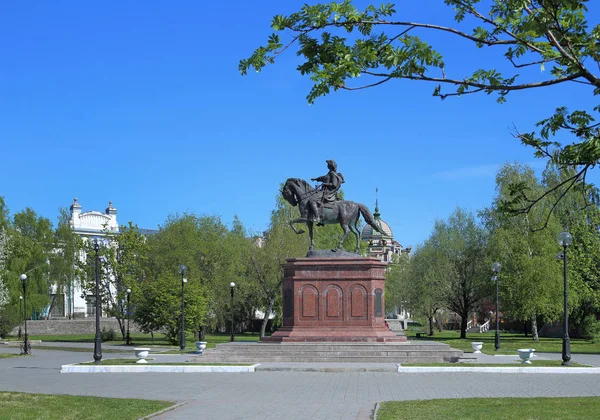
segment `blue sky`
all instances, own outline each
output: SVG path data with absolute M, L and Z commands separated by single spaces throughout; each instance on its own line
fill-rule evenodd
M 374 207 L 376 186 L 379 190 L 380 211 L 402 245 L 416 245 L 427 237 L 436 218 L 446 218 L 458 205 L 474 211 L 489 205 L 494 193 L 494 175 L 498 167 L 509 160 L 531 163 L 540 171 L 544 164 L 510 135 L 514 126 L 525 132 L 560 105 L 591 104 L 591 93 L 577 84 L 511 94 L 506 104 L 498 105 L 494 96 L 465 96 L 442 101 L 431 96 L 433 85 L 396 81 L 371 90 L 335 93 L 309 106 L 305 98 L 311 83 L 294 69 L 298 61 L 294 53 L 283 55 L 277 64 L 243 78 L 238 73 L 238 62 L 267 40 L 271 16 L 296 11 L 304 1 L 233 1 L 226 2 L 128 2 L 23 1 L 5 3 L 0 19 L 0 99 L 0 141 L 2 145 L 0 193 L 13 213 L 28 206 L 54 221 L 60 207 L 68 207 L 76 196 L 84 210 L 103 210 L 110 200 L 119 211 L 119 223 L 133 222 L 144 228 L 156 228 L 172 213 L 218 214 L 228 224 L 236 213 L 250 231 L 264 231 L 281 182 L 290 176 L 308 179 L 327 173 L 325 159 L 335 159 L 346 180 L 344 187 L 346 198 Z M 475 50 L 454 37 L 428 37 L 446 58 L 448 75 L 462 77 L 478 67 L 504 66 L 490 50 Z M 440 1 L 430 0 L 425 10 L 413 1 L 397 1 L 397 8 L 403 18 L 449 25 L 454 12 Z M 596 25 L 599 14 L 595 8 L 589 21 Z

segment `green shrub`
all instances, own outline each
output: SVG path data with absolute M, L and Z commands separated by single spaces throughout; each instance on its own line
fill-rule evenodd
M 583 320 L 581 324 L 581 337 L 587 339 L 591 339 L 595 343 L 600 341 L 600 321 L 597 320 L 595 316 L 591 315 L 587 315 Z
M 8 336 L 15 326 L 13 321 L 12 323 L 7 313 L 0 313 L 0 337 L 4 338 Z
M 101 338 L 102 342 L 111 341 L 115 341 L 116 337 L 116 333 L 114 329 L 111 328 L 107 330 L 104 326 L 101 332 Z

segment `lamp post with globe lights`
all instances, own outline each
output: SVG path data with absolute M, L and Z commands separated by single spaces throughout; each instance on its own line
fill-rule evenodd
M 91 241 L 95 254 L 95 328 L 94 351 L 94 364 L 100 364 L 102 359 L 102 354 L 101 341 L 102 343 L 100 328 L 101 302 L 100 293 L 100 285 L 99 266 L 100 260 L 99 253 L 100 249 L 106 245 L 106 240 L 96 237 L 91 239 Z
M 230 342 L 234 342 L 235 339 L 234 334 L 234 305 L 233 307 L 234 301 L 234 292 L 235 284 L 234 282 L 230 282 L 230 286 L 231 304 L 231 333 Z
M 499 284 L 498 275 L 501 270 L 501 264 L 498 262 L 494 262 L 492 265 L 492 270 L 494 273 L 492 279 L 496 284 L 496 306 L 495 310 L 496 314 L 496 322 L 495 343 L 495 349 L 497 352 L 500 348 L 500 343 L 499 320 Z
M 564 326 L 562 346 L 562 365 L 567 366 L 571 365 L 571 357 L 570 344 L 568 320 L 568 288 L 567 265 L 567 249 L 573 242 L 573 236 L 568 232 L 561 232 L 558 238 L 559 243 L 563 248 L 563 252 L 562 256 L 563 262 L 564 297 Z
M 28 340 L 27 325 L 27 313 L 26 298 L 27 274 L 21 274 L 20 279 L 22 283 L 23 293 L 23 304 L 24 310 L 23 308 L 24 320 L 24 337 L 22 354 L 27 355 L 31 354 L 30 345 Z
M 182 282 L 181 283 L 181 323 L 180 346 L 180 350 L 184 350 L 186 346 L 185 331 L 185 320 L 184 315 L 185 311 L 184 294 L 184 284 L 188 281 L 184 277 L 187 271 L 187 267 L 184 264 L 180 265 L 178 270 L 181 275 Z

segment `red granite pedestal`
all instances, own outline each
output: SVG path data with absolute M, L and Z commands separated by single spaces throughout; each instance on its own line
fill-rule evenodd
M 265 337 L 262 341 L 277 342 L 399 342 L 407 341 L 405 336 L 397 336 L 385 326 L 384 283 L 385 263 L 375 258 L 354 257 L 350 258 L 306 258 L 288 259 L 284 267 L 283 292 L 283 325 L 271 337 Z

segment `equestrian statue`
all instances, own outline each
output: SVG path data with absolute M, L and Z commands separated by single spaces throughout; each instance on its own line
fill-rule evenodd
M 365 205 L 345 200 L 339 200 L 337 193 L 344 181 L 343 175 L 337 172 L 337 163 L 332 160 L 326 160 L 329 171 L 326 175 L 310 179 L 322 183 L 315 188 L 302 179 L 292 178 L 287 179 L 282 190 L 282 197 L 293 206 L 299 206 L 300 217 L 289 222 L 295 233 L 302 234 L 304 230 L 296 230 L 295 223 L 303 223 L 307 225 L 310 237 L 310 245 L 309 252 L 313 250 L 314 246 L 313 225 L 322 226 L 326 224 L 335 224 L 339 223 L 344 231 L 338 242 L 337 247 L 334 252 L 342 250 L 342 244 L 350 231 L 356 236 L 356 242 L 355 253 L 359 253 L 361 232 L 358 227 L 359 218 L 361 214 L 366 222 L 378 232 L 385 234 L 379 224 Z

